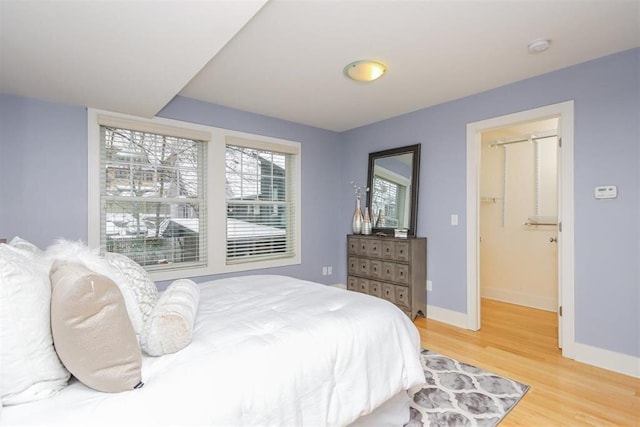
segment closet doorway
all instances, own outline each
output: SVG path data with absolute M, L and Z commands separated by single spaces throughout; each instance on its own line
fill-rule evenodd
M 488 130 L 481 133 L 480 176 L 480 297 L 552 312 L 558 310 L 558 252 L 557 248 L 558 228 L 558 129 L 558 117 L 549 119 Z
M 562 348 L 564 357 L 571 357 L 574 337 L 573 294 L 573 103 L 571 101 L 474 123 L 467 125 L 467 298 L 467 314 L 469 329 L 476 330 L 481 328 L 480 301 L 482 297 L 550 311 L 558 311 L 558 346 Z

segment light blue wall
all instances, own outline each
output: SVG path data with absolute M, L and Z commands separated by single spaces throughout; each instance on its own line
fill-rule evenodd
M 428 293 L 429 304 L 466 314 L 466 124 L 473 122 L 570 100 L 575 100 L 574 170 L 575 188 L 575 336 L 577 342 L 634 356 L 640 356 L 640 174 L 640 49 L 635 49 L 516 83 L 493 90 L 356 129 L 345 133 L 344 181 L 354 179 L 363 182 L 367 178 L 366 157 L 368 152 L 422 142 L 418 235 L 428 237 L 428 278 L 433 281 L 433 291 Z M 594 199 L 593 190 L 596 185 L 618 185 L 618 199 L 604 201 Z M 344 218 L 349 216 L 353 205 L 351 193 L 343 192 Z M 450 226 L 450 214 L 459 214 L 460 226 Z M 349 231 L 346 222 L 342 232 Z
M 87 162 L 87 116 L 85 108 L 68 106 L 0 94 L 0 236 L 11 238 L 17 234 L 44 248 L 59 238 L 87 240 Z M 333 284 L 340 280 L 337 275 L 322 277 L 322 266 L 337 266 L 343 262 L 335 248 L 346 245 L 344 238 L 334 233 L 334 220 L 340 196 L 339 185 L 340 167 L 336 160 L 340 158 L 340 137 L 337 133 L 183 98 L 176 98 L 159 114 L 163 117 L 172 118 L 301 142 L 302 162 L 302 265 L 254 271 L 244 274 L 284 274 L 328 284 Z M 202 281 L 211 277 L 203 277 L 196 280 Z
M 0 236 L 8 238 L 18 235 L 44 247 L 60 237 L 86 240 L 87 230 L 87 129 L 86 109 L 79 107 L 72 107 L 36 100 L 10 96 L 0 94 Z

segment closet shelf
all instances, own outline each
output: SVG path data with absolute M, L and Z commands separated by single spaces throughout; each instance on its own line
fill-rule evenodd
M 558 226 L 558 221 L 556 216 L 532 216 L 527 219 L 527 222 L 524 223 L 525 226 Z

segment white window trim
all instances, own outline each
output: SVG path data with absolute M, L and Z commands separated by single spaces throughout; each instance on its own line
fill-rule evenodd
M 294 265 L 301 264 L 301 144 L 298 142 L 219 128 L 164 118 L 145 119 L 123 114 L 88 108 L 87 112 L 88 130 L 88 247 L 100 247 L 100 129 L 99 116 L 107 116 L 115 119 L 130 120 L 154 126 L 166 126 L 191 130 L 195 132 L 202 132 L 210 135 L 207 152 L 207 225 L 209 232 L 207 243 L 207 264 L 203 267 L 188 268 L 179 266 L 174 269 L 150 272 L 152 280 L 172 280 L 180 278 L 204 276 Z M 298 191 L 294 222 L 294 257 L 226 265 L 226 209 L 225 182 L 226 178 L 225 155 L 227 138 L 233 138 L 258 142 L 274 147 L 280 146 L 291 152 L 298 153 L 294 157 L 295 167 L 294 184 Z

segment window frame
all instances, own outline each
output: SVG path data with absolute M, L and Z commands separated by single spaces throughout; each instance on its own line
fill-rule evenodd
M 205 196 L 207 209 L 206 217 L 208 233 L 206 246 L 207 260 L 204 266 L 196 267 L 177 267 L 159 271 L 149 271 L 151 278 L 156 281 L 247 271 L 301 264 L 301 146 L 299 142 L 213 127 L 176 120 L 155 117 L 148 119 L 117 113 L 87 108 L 88 132 L 88 246 L 99 247 L 101 230 L 100 207 L 101 198 L 100 179 L 101 168 L 100 159 L 100 117 L 128 120 L 149 127 L 168 127 L 208 134 L 206 163 L 207 167 Z M 292 153 L 292 184 L 297 190 L 295 197 L 292 225 L 294 256 L 234 264 L 227 264 L 226 255 L 226 229 L 227 219 L 225 182 L 226 178 L 225 157 L 227 142 L 240 139 L 249 144 L 255 144 L 256 148 L 271 147 L 275 149 L 279 148 Z

